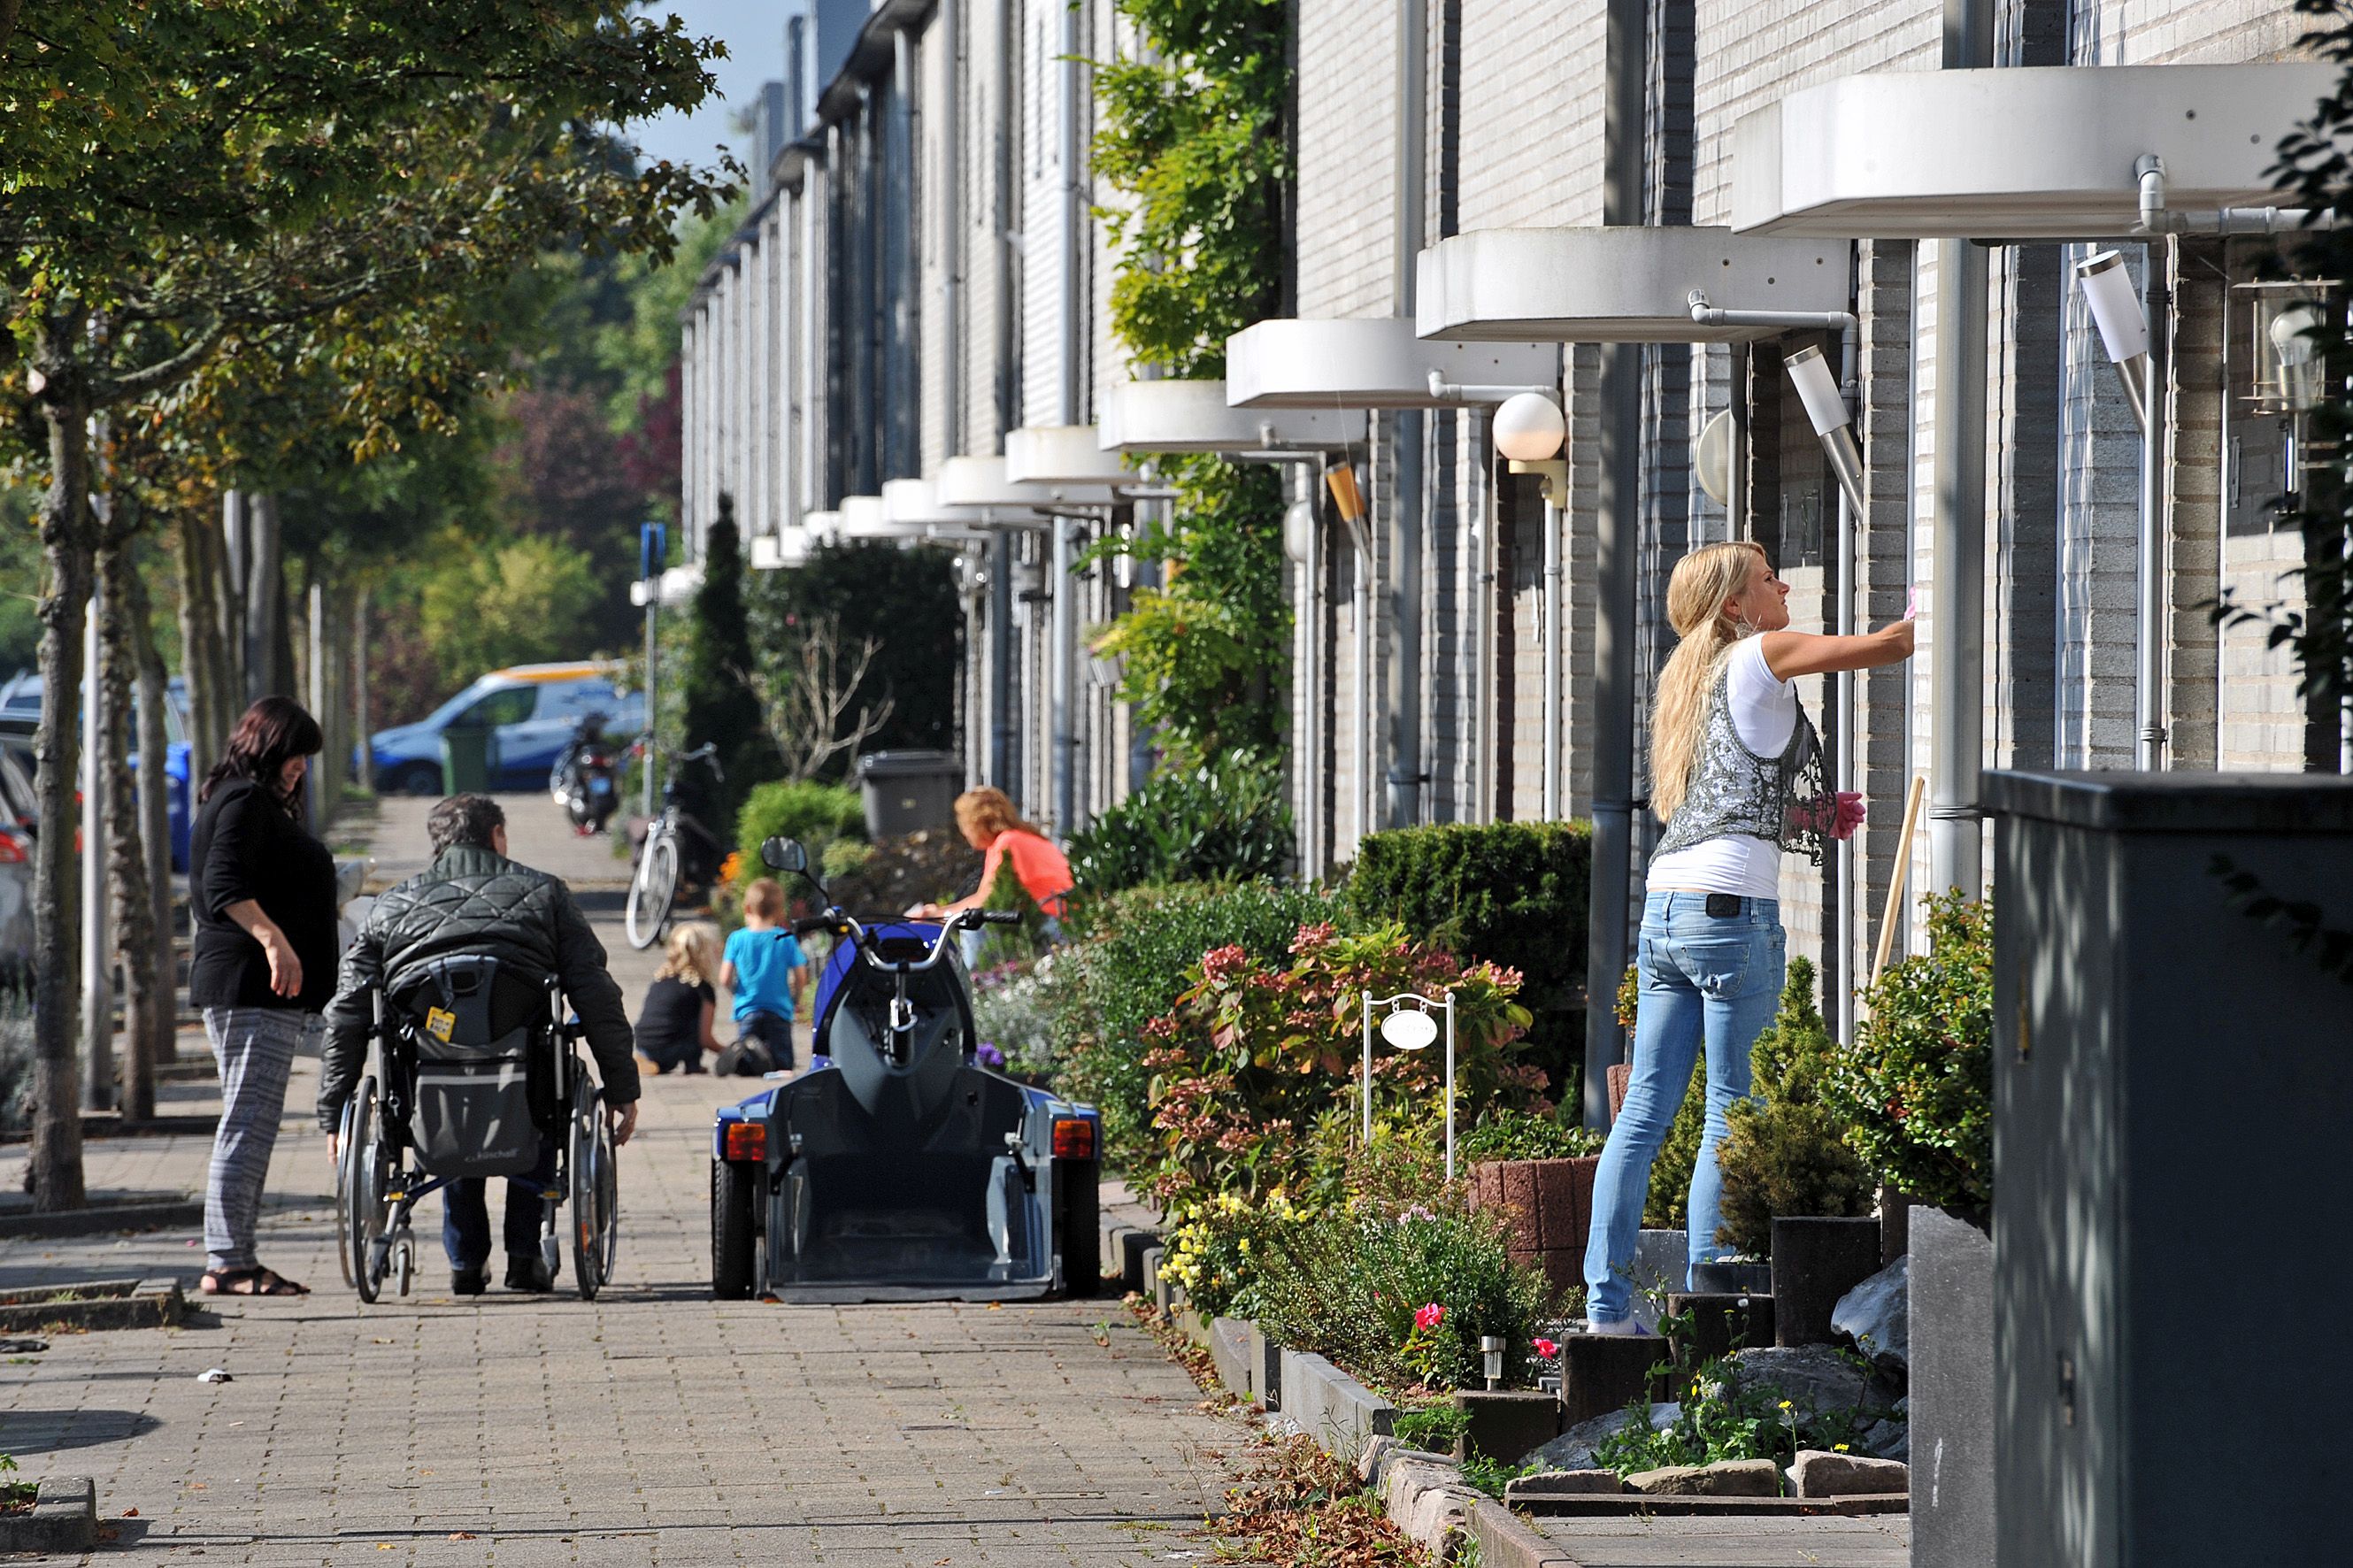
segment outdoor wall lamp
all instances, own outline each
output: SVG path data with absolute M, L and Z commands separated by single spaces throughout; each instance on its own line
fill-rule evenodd
M 1431 997 L 1409 991 L 1378 998 L 1368 991 L 1363 994 L 1360 1091 L 1364 1143 L 1369 1149 L 1373 1132 L 1371 1086 L 1372 1056 L 1376 1011 L 1383 1013 L 1378 1028 L 1383 1042 L 1398 1051 L 1419 1052 L 1439 1040 L 1440 1022 L 1431 1016 L 1433 1009 L 1442 1016 L 1445 1056 L 1445 1173 L 1451 1183 L 1455 1173 L 1455 1026 L 1453 994 L 1449 990 Z
M 1504 1377 L 1504 1362 L 1507 1341 L 1501 1335 L 1482 1335 L 1481 1339 L 1482 1372 L 1486 1386 L 1489 1390 L 1500 1389 Z
M 2149 363 L 2151 341 L 2148 322 L 2120 251 L 2104 251 L 2077 263 L 2074 270 L 2106 353 L 2125 385 L 2134 415 L 2145 437 L 2152 426 L 2149 401 Z
M 1491 435 L 1496 451 L 1508 460 L 1509 472 L 1534 475 L 1540 477 L 1546 501 L 1557 509 L 1567 504 L 1567 464 L 1560 456 L 1566 434 L 1566 420 L 1561 407 L 1553 398 L 1540 392 L 1522 392 L 1501 403 L 1491 418 Z
M 2104 251 L 2076 264 L 2075 272 L 2107 354 L 2124 384 L 2142 436 L 2136 599 L 2137 607 L 2136 676 L 2137 762 L 2141 770 L 2154 770 L 2163 764 L 2168 731 L 2162 700 L 2165 648 L 2159 632 L 2168 612 L 2164 559 L 2167 544 L 2168 437 L 2158 404 L 2170 379 L 2168 332 L 2152 330 L 2158 319 L 2169 326 L 2170 308 L 2162 277 L 2162 252 L 2151 247 L 2147 307 L 2138 299 L 2119 251 Z
M 1839 484 L 1855 518 L 1868 516 L 1863 493 L 1862 458 L 1852 430 L 1852 414 L 1837 379 L 1820 346 L 1808 346 L 1788 356 L 1783 363 L 1820 442 Z
M 1292 501 L 1285 510 L 1282 538 L 1285 556 L 1295 564 L 1311 565 L 1314 557 L 1316 517 L 1314 502 L 1302 499 Z

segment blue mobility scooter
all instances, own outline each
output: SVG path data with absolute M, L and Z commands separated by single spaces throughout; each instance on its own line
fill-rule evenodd
M 717 1111 L 711 1166 L 713 1295 L 818 1302 L 1092 1297 L 1098 1289 L 1098 1112 L 976 1065 L 976 1038 L 956 935 L 986 922 L 1011 921 L 1015 915 L 967 910 L 942 922 L 862 923 L 834 905 L 795 930 L 836 938 L 817 992 L 809 1070 Z M 800 843 L 771 838 L 762 848 L 767 866 L 816 882 Z

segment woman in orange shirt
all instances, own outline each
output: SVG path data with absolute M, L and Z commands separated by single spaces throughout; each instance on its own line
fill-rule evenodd
M 1066 897 L 1074 885 L 1067 857 L 1036 827 L 1020 817 L 1008 796 L 997 788 L 986 786 L 964 793 L 953 805 L 957 826 L 969 843 L 986 855 L 978 888 L 971 896 L 949 904 L 923 904 L 909 911 L 909 918 L 934 920 L 965 910 L 984 908 L 1002 868 L 1009 860 L 1017 879 L 1050 921 L 1049 940 L 1060 937 L 1056 927 L 1066 910 Z

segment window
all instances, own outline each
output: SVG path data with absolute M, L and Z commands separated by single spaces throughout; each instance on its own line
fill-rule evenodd
M 478 702 L 451 722 L 458 725 L 493 727 L 523 722 L 533 716 L 538 695 L 535 687 L 521 687 L 493 692 Z

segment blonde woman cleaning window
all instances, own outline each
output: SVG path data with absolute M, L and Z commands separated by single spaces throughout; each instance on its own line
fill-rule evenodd
M 1716 1155 L 1730 1103 L 1750 1093 L 1750 1047 L 1778 1007 L 1787 949 L 1777 900 L 1780 858 L 1791 850 L 1820 861 L 1824 837 L 1844 837 L 1860 819 L 1859 805 L 1824 788 L 1819 742 L 1791 684 L 1797 677 L 1900 663 L 1914 652 L 1914 626 L 1909 617 L 1866 636 L 1825 636 L 1788 631 L 1787 592 L 1757 544 L 1737 542 L 1703 546 L 1675 565 L 1667 594 L 1668 616 L 1681 640 L 1660 679 L 1652 719 L 1652 808 L 1667 826 L 1650 867 L 1638 953 L 1640 1001 L 1628 1092 L 1600 1159 L 1587 1262 L 1588 1327 L 1595 1332 L 1632 1333 L 1630 1271 L 1652 1162 L 1681 1104 L 1703 1045 L 1707 1066 L 1704 1133 L 1689 1194 L 1689 1259 L 1694 1264 L 1719 1258 L 1720 1176 Z

